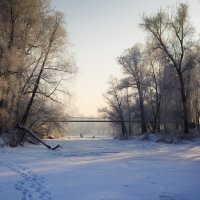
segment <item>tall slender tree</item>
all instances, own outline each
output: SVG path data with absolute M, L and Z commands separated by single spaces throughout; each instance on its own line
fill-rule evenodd
M 138 94 L 140 107 L 141 125 L 141 131 L 142 133 L 147 132 L 145 115 L 144 106 L 144 97 L 145 93 L 146 83 L 145 78 L 146 80 L 145 72 L 144 61 L 142 55 L 141 48 L 138 44 L 133 47 L 133 48 L 125 50 L 125 51 L 118 59 L 119 64 L 121 65 L 124 72 L 126 74 L 130 76 L 132 81 L 131 83 L 132 87 L 136 88 Z

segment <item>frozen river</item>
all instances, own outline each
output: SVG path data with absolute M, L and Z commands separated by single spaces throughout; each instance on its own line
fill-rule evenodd
M 24 147 L 14 148 L 0 148 L 0 199 L 5 200 L 27 200 L 31 199 L 54 200 L 200 200 L 200 192 L 199 188 L 200 182 L 200 145 L 195 143 L 173 144 L 159 144 L 152 141 L 144 141 L 136 140 L 124 141 L 108 139 L 90 138 L 72 138 L 69 140 L 62 140 L 46 141 L 54 145 L 58 143 L 63 147 L 54 151 L 46 149 L 43 145 L 32 145 L 28 144 Z

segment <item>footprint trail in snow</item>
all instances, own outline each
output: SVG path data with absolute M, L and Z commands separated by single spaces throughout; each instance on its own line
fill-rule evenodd
M 14 185 L 15 189 L 21 192 L 21 200 L 35 200 L 39 199 L 46 200 L 52 200 L 51 196 L 51 192 L 50 192 L 45 188 L 44 184 L 45 180 L 44 177 L 39 176 L 28 169 L 29 168 L 24 167 L 11 163 L 0 162 L 0 166 L 6 167 L 17 174 L 23 179 L 19 181 Z

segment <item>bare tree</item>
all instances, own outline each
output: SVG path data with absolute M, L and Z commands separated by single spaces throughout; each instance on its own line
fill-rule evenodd
M 184 130 L 185 134 L 189 132 L 188 123 L 188 113 L 187 106 L 186 91 L 184 79 L 184 73 L 186 69 L 184 63 L 187 52 L 190 51 L 193 46 L 193 41 L 192 37 L 194 30 L 189 21 L 188 10 L 188 5 L 180 3 L 176 9 L 176 13 L 168 13 L 162 10 L 161 10 L 152 16 L 144 16 L 142 20 L 141 27 L 150 34 L 154 42 L 155 49 L 157 48 L 164 52 L 174 68 L 179 79 L 182 104 Z
M 99 112 L 103 113 L 103 116 L 112 120 L 120 121 L 121 131 L 121 135 L 123 138 L 127 138 L 128 137 L 127 130 L 125 122 L 123 106 L 123 96 L 121 92 L 118 88 L 118 82 L 116 79 L 112 79 L 109 83 L 110 87 L 107 93 L 107 94 L 104 95 L 105 99 L 107 100 L 108 106 L 99 110 Z M 115 123 L 117 122 L 113 122 Z M 117 124 L 113 124 L 115 125 Z
M 165 59 L 165 55 L 159 50 L 155 50 L 150 42 L 149 41 L 146 45 L 146 51 L 145 56 L 146 64 L 148 67 L 147 73 L 148 77 L 148 91 L 149 95 L 150 96 L 146 97 L 146 101 L 148 102 L 151 109 L 151 122 L 152 130 L 154 133 L 157 129 L 157 131 L 160 132 L 161 114 L 161 101 L 163 93 L 165 89 L 165 86 L 166 82 L 164 79 L 164 72 L 166 65 Z
M 54 43 L 56 43 L 56 40 L 61 36 L 57 36 L 57 33 L 61 24 L 63 16 L 59 13 L 57 13 L 54 17 L 50 17 L 47 22 L 49 24 L 48 29 L 49 27 L 49 31 L 47 28 L 48 34 L 47 43 L 44 48 L 45 54 L 44 52 L 44 57 L 41 64 L 41 68 L 40 69 L 37 77 L 35 82 L 31 97 L 29 101 L 24 114 L 22 118 L 20 123 L 23 125 L 25 124 L 29 113 L 34 100 L 34 98 L 38 89 L 40 83 L 41 77 L 45 68 L 48 58 L 53 51 L 54 48 L 59 48 L 57 46 L 59 44 L 55 44 L 56 46 L 57 47 L 54 47 Z
M 122 79 L 121 79 L 118 84 L 117 88 L 119 89 L 122 94 L 123 110 L 126 122 L 127 125 L 128 123 L 128 135 L 131 136 L 133 134 L 132 131 L 133 116 L 134 112 L 133 106 L 134 104 L 134 100 L 133 96 L 134 91 L 132 89 L 131 82 L 131 77 L 126 77 Z
M 144 96 L 146 87 L 145 76 L 145 71 L 144 60 L 141 52 L 141 48 L 138 44 L 133 47 L 133 48 L 125 50 L 124 54 L 121 55 L 118 59 L 119 65 L 120 63 L 125 74 L 131 76 L 131 86 L 137 90 L 139 99 L 140 107 L 141 127 L 141 131 L 142 133 L 147 132 L 145 115 L 144 108 Z

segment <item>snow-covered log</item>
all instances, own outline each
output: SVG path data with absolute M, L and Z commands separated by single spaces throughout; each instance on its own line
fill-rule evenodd
M 37 140 L 49 149 L 54 150 L 58 148 L 59 147 L 61 147 L 59 144 L 54 147 L 52 147 L 39 138 L 34 132 L 33 130 L 27 127 L 23 126 L 19 123 L 18 126 L 18 128 L 24 130 L 30 134 L 33 138 Z

